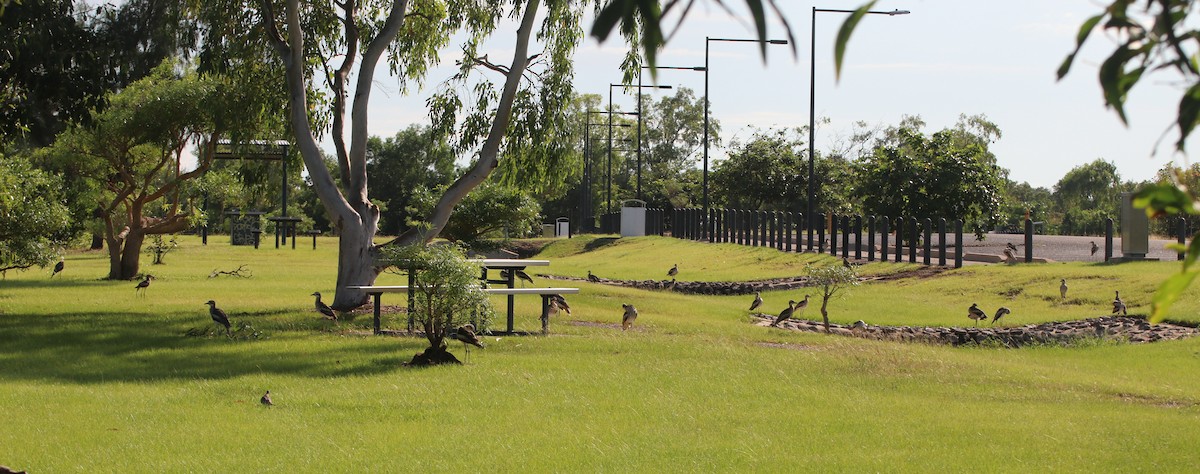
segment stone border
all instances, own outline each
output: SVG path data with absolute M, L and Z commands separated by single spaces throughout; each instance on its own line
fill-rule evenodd
M 648 290 L 660 290 L 673 291 L 686 294 L 715 295 L 749 295 L 759 292 L 778 290 L 792 290 L 811 286 L 806 276 L 797 276 L 742 282 L 715 282 L 660 280 L 626 280 L 599 278 L 596 283 Z M 913 277 L 926 277 L 936 275 L 950 269 L 950 267 L 922 267 L 913 270 L 861 277 L 860 282 L 887 281 Z M 535 276 L 546 279 L 578 282 L 587 281 L 586 278 L 544 274 L 536 274 Z
M 869 338 L 880 340 L 958 345 L 979 344 L 995 344 L 1013 348 L 1034 344 L 1049 344 L 1070 345 L 1084 339 L 1097 339 L 1116 340 L 1134 343 L 1146 343 L 1187 338 L 1200 334 L 1200 329 L 1169 323 L 1151 324 L 1142 318 L 1132 317 L 1100 317 L 1083 320 L 1032 324 L 1015 327 L 988 328 L 980 327 L 924 327 L 902 326 L 869 326 L 857 329 L 844 325 L 830 323 L 829 333 L 844 336 Z M 806 332 L 825 333 L 823 322 L 800 319 L 784 321 L 778 327 L 788 330 Z M 755 314 L 757 326 L 769 326 L 776 316 L 764 314 Z

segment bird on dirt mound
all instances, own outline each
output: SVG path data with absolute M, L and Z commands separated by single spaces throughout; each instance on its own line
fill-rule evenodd
M 1060 295 L 1063 300 L 1065 300 L 1068 291 L 1068 287 L 1066 283 L 1065 279 L 1061 279 L 1061 283 L 1059 288 L 1060 290 Z
M 1093 256 L 1097 253 L 1100 247 L 1093 241 L 1091 241 L 1090 244 L 1091 246 L 1090 251 L 1090 255 Z
M 974 321 L 977 325 L 979 321 L 988 319 L 987 315 L 982 309 L 978 308 L 977 304 L 973 303 L 968 310 L 968 317 Z
M 749 311 L 753 311 L 761 306 L 764 302 L 759 291 L 755 293 L 755 298 L 750 306 Z
M 866 330 L 868 326 L 863 320 L 858 320 L 853 323 L 851 327 L 851 331 L 859 331 Z
M 147 274 L 142 281 L 138 283 L 135 287 L 135 295 L 140 294 L 144 295 L 145 290 L 150 286 L 150 283 L 153 278 L 152 275 Z
M 458 327 L 448 335 L 452 339 L 458 340 L 464 344 L 464 349 L 466 353 L 466 357 L 469 362 L 469 349 L 468 345 L 472 345 L 482 349 L 485 347 L 475 333 L 475 326 L 469 323 Z
M 677 276 L 678 272 L 678 264 L 675 264 L 667 273 L 668 276 L 673 277 Z
M 991 322 L 993 325 L 1000 319 L 1004 316 L 1012 312 L 1006 307 L 1000 307 L 996 312 Z
M 1125 304 L 1119 296 L 1119 291 L 1116 291 L 1116 296 L 1112 303 L 1113 307 L 1112 314 L 1117 315 L 1115 314 L 1127 315 L 1127 309 Z
M 624 311 L 622 319 L 622 330 L 627 330 L 632 327 L 638 316 L 638 311 L 632 304 L 622 304 Z
M 260 403 L 265 406 L 273 406 L 273 402 L 268 389 L 260 399 Z
M 318 312 L 323 315 L 324 318 L 330 319 L 336 322 L 339 319 L 333 309 L 321 301 L 321 295 L 319 292 L 315 292 L 309 296 L 316 296 L 315 307 Z
M 796 305 L 796 301 L 792 300 L 789 300 L 788 307 L 781 311 L 777 317 L 770 325 L 772 327 L 776 327 L 782 322 L 790 318 L 795 310 Z
M 228 336 L 230 333 L 231 324 L 226 313 L 222 310 L 216 307 L 216 304 L 214 300 L 208 300 L 205 304 L 209 305 L 209 313 L 213 321 L 225 327 Z
M 599 277 L 595 276 L 589 269 L 587 278 L 589 282 L 597 283 L 601 282 L 600 281 Z
M 60 261 L 56 263 L 53 269 L 51 277 L 52 278 L 63 270 L 65 266 L 65 261 L 61 259 L 60 260 Z

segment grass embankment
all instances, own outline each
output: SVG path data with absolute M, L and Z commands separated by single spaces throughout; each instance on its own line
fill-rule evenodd
M 858 340 L 753 327 L 746 313 L 750 297 L 691 296 L 579 283 L 584 292 L 570 299 L 574 315 L 553 320 L 551 337 L 489 337 L 487 350 L 473 351 L 468 366 L 408 369 L 399 365 L 424 347 L 424 339 L 362 336 L 368 316 L 334 327 L 311 311 L 313 290 L 332 294 L 336 244 L 321 238 L 318 249 L 256 250 L 217 244 L 202 247 L 189 238 L 164 266 L 145 266 L 157 278 L 144 298 L 134 296 L 133 283 L 100 281 L 107 267 L 103 254 L 72 254 L 64 273 L 50 281 L 47 272 L 10 273 L 0 289 L 0 464 L 37 471 L 514 471 L 595 470 L 616 471 L 863 471 L 1198 470 L 1193 448 L 1200 440 L 1200 339 L 1141 345 L 1099 343 L 1084 347 L 958 348 Z M 866 284 L 831 305 L 831 317 L 843 323 L 862 318 L 873 324 L 966 325 L 965 309 L 973 301 L 990 310 L 1002 304 L 1014 309 L 1008 324 L 1104 315 L 1117 288 L 1135 313 L 1146 313 L 1151 290 L 1176 263 L 1118 264 L 974 266 L 931 278 Z M 841 264 L 829 258 L 651 237 L 608 241 L 581 237 L 553 244 L 541 256 L 553 264 L 534 271 L 628 279 L 661 279 L 673 263 L 680 263 L 680 280 L 733 281 L 799 275 L 805 265 Z M 267 338 L 184 337 L 188 329 L 214 327 L 203 302 L 214 298 L 235 322 L 249 323 Z M 518 298 L 518 328 L 537 328 L 537 298 Z M 621 302 L 635 303 L 641 316 L 634 331 L 619 331 Z M 1192 290 L 1175 309 L 1174 318 L 1196 321 L 1200 302 Z M 207 278 L 213 268 L 232 269 L 243 262 L 254 272 L 251 279 Z M 764 293 L 771 312 L 804 291 Z M 864 273 L 888 273 L 906 267 L 870 263 Z M 259 407 L 258 397 L 269 388 L 278 406 Z M 1066 302 L 1058 301 L 1058 278 L 1072 286 Z M 402 277 L 384 274 L 379 284 L 400 284 Z M 394 316 L 385 325 L 403 326 Z

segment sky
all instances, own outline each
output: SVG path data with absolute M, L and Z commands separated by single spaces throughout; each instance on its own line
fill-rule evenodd
M 953 126 L 961 114 L 983 114 L 1004 133 L 990 148 L 1014 181 L 1050 188 L 1070 169 L 1102 158 L 1115 164 L 1123 180 L 1145 181 L 1172 159 L 1183 160 L 1172 151 L 1176 135 L 1170 130 L 1180 91 L 1167 75 L 1149 77 L 1131 93 L 1127 104 L 1128 128 L 1105 106 L 1095 73 L 1115 42 L 1095 32 L 1066 79 L 1057 81 L 1054 72 L 1072 50 L 1079 25 L 1102 10 L 1102 4 L 1088 0 L 880 0 L 874 10 L 909 10 L 911 15 L 866 15 L 850 41 L 840 82 L 834 79 L 832 44 L 845 14 L 821 11 L 816 17 L 816 116 L 829 118 L 830 123 L 818 126 L 815 143 L 818 150 L 828 150 L 851 132 L 856 121 L 883 126 L 897 124 L 906 114 L 922 117 L 928 134 Z M 792 28 L 797 47 L 770 45 L 765 62 L 755 43 L 708 42 L 710 115 L 721 122 L 725 140 L 750 137 L 753 128 L 799 127 L 808 124 L 812 9 L 854 9 L 862 2 L 827 0 L 820 2 L 777 0 Z M 712 0 L 700 0 L 658 57 L 659 66 L 704 66 L 706 38 L 754 38 L 740 0 L 724 1 L 736 11 L 732 17 Z M 450 67 L 432 69 L 424 89 L 403 97 L 393 77 L 376 77 L 369 130 L 372 135 L 389 136 L 412 123 L 427 123 L 425 99 L 436 84 L 453 74 Z M 626 46 L 614 36 L 602 44 L 590 36 L 577 48 L 576 59 L 576 91 L 608 96 L 609 84 L 623 80 L 619 67 Z M 698 97 L 704 93 L 703 72 L 662 70 L 658 83 L 694 89 Z M 498 34 L 485 50 L 492 61 L 505 65 L 511 57 L 512 34 Z M 626 96 L 615 89 L 614 106 L 631 111 L 637 103 L 632 91 Z M 459 57 L 457 45 L 451 44 L 442 54 L 448 65 Z M 786 32 L 777 21 L 770 26 L 769 37 L 786 39 Z M 724 151 L 714 147 L 709 151 L 714 162 L 724 157 Z M 646 91 L 655 98 L 675 91 Z

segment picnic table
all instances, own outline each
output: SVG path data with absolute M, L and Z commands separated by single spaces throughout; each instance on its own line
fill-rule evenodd
M 486 293 L 507 296 L 506 327 L 505 334 L 514 334 L 514 300 L 516 295 L 533 294 L 542 296 L 543 304 L 542 313 L 543 331 L 546 330 L 550 296 L 557 294 L 579 294 L 579 288 L 516 288 L 516 270 L 521 270 L 533 266 L 547 266 L 551 263 L 547 260 L 517 259 L 471 259 L 470 261 L 480 264 L 481 270 L 480 280 L 486 283 L 504 284 L 506 288 L 485 288 Z M 405 292 L 408 296 L 408 307 L 412 308 L 413 304 L 416 271 L 411 269 L 408 273 L 408 285 L 392 286 L 349 286 L 349 288 L 362 290 L 373 297 L 374 307 L 374 333 L 378 335 L 381 331 L 381 306 L 380 301 L 382 293 L 392 293 Z M 497 279 L 489 278 L 489 270 L 507 270 Z M 408 330 L 411 334 L 414 330 L 414 318 L 410 315 L 408 323 Z

